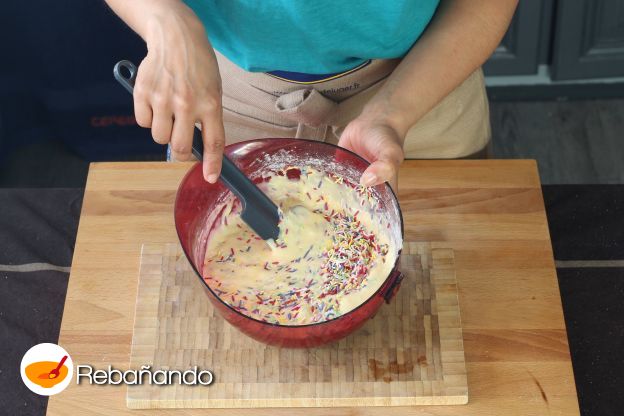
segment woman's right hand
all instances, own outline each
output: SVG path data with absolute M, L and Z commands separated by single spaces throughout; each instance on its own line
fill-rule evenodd
M 221 100 L 222 96 L 221 81 L 215 55 L 202 24 L 193 11 L 180 1 L 152 2 L 141 34 L 147 44 L 148 54 L 139 66 L 134 91 L 134 104 L 136 121 L 140 126 L 151 129 L 153 139 L 160 144 L 170 144 L 173 158 L 180 161 L 188 160 L 191 154 L 193 131 L 196 122 L 201 123 L 204 148 L 203 161 L 203 175 L 210 184 L 216 182 L 219 176 L 225 139 L 222 116 Z

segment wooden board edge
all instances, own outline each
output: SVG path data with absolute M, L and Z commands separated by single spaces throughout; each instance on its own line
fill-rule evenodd
M 443 355 L 441 358 L 442 374 L 442 381 L 443 389 L 454 389 L 456 388 L 465 389 L 466 393 L 466 403 L 468 400 L 468 385 L 463 332 L 461 322 L 461 313 L 459 303 L 459 289 L 456 274 L 454 249 L 440 247 L 436 248 L 428 244 L 428 251 L 431 255 L 430 269 L 433 274 L 437 276 L 437 271 L 447 271 L 446 276 L 450 274 L 452 278 L 443 280 L 432 276 L 432 282 L 434 289 L 436 299 L 440 299 L 442 287 L 451 284 L 455 286 L 452 297 L 455 305 L 454 313 L 457 324 L 451 327 L 445 327 L 445 329 L 455 331 L 458 335 L 458 345 L 456 349 L 450 351 L 459 353 L 459 360 L 455 355 L 452 361 L 454 369 L 451 375 L 448 371 L 448 362 Z M 456 371 L 459 365 L 460 371 Z
M 185 408 L 208 409 L 264 408 L 278 408 L 282 409 L 302 407 L 313 408 L 358 407 L 373 407 L 390 406 L 394 407 L 409 406 L 431 406 L 454 405 L 465 405 L 469 403 L 468 393 L 449 396 L 412 397 L 388 397 L 384 398 L 378 397 L 346 398 L 334 399 L 330 398 L 294 399 L 243 399 L 175 400 L 168 399 L 158 400 L 137 400 L 127 401 L 127 408 L 132 409 L 180 409 Z
M 152 298 L 148 296 L 140 296 L 146 289 L 146 283 L 142 281 L 142 276 L 148 276 L 153 277 L 153 281 L 150 282 L 151 286 L 160 287 L 162 279 L 162 260 L 156 269 L 156 273 L 144 274 L 144 269 L 152 265 L 147 260 L 146 253 L 151 252 L 158 253 L 161 258 L 170 243 L 145 243 L 141 245 L 140 257 L 141 261 L 139 268 L 137 279 L 137 287 L 135 305 L 135 310 L 133 324 L 133 329 L 129 359 L 129 368 L 133 368 L 138 369 L 139 366 L 152 363 L 137 363 L 133 361 L 133 357 L 140 354 L 135 354 L 138 345 L 135 341 L 151 330 L 156 331 L 157 327 L 154 328 L 138 326 L 139 315 L 142 307 L 150 308 L 158 310 L 159 298 Z M 132 388 L 126 389 L 126 406 L 131 409 L 131 403 L 136 400 L 131 395 Z M 142 303 L 150 299 L 157 299 L 150 304 L 139 304 L 139 299 L 143 299 Z

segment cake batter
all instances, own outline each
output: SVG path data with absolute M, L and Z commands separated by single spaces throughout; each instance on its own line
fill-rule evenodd
M 259 320 L 286 325 L 303 325 L 330 320 L 350 311 L 365 301 L 380 287 L 392 270 L 399 248 L 393 246 L 387 231 L 389 225 L 376 211 L 376 201 L 371 189 L 346 183 L 342 177 L 326 174 L 310 168 L 290 168 L 271 177 L 270 181 L 259 185 L 280 208 L 282 215 L 279 238 L 270 244 L 259 238 L 242 220 L 238 214 L 238 201 L 233 197 L 228 202 L 219 224 L 211 234 L 207 248 L 203 277 L 209 286 L 221 299 L 240 312 Z

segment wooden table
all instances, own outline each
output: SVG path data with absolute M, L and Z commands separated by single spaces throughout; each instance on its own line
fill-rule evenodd
M 460 304 L 463 323 L 470 398 L 469 406 L 440 407 L 331 409 L 333 415 L 375 414 L 392 415 L 576 415 L 579 411 L 560 298 L 540 184 L 535 162 L 517 160 L 409 161 L 404 163 L 400 177 L 400 200 L 405 220 L 406 239 L 412 241 L 443 241 L 455 249 Z M 128 369 L 141 243 L 177 241 L 172 212 L 177 185 L 191 164 L 145 163 L 99 163 L 91 165 L 84 200 L 62 323 L 59 344 L 67 349 L 76 363 L 105 368 L 110 364 L 119 369 Z M 71 385 L 66 391 L 49 399 L 48 413 L 52 415 L 105 414 L 137 414 L 146 412 L 127 410 L 125 403 L 126 386 Z M 261 415 L 328 415 L 328 409 L 265 409 L 245 412 Z M 240 415 L 240 410 L 203 410 L 153 411 L 159 414 L 201 414 Z

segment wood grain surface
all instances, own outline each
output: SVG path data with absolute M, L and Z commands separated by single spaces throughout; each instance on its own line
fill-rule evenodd
M 435 406 L 334 408 L 331 413 L 338 416 L 367 415 L 577 415 L 579 410 L 544 206 L 535 162 L 519 160 L 464 160 L 460 161 L 406 161 L 401 168 L 399 197 L 405 220 L 406 241 L 432 242 L 454 250 L 470 400 L 466 406 Z M 62 323 L 59 344 L 68 350 L 74 362 L 104 368 L 110 364 L 121 369 L 128 368 L 129 364 L 141 247 L 144 242 L 165 243 L 176 241 L 172 210 L 178 184 L 191 165 L 187 163 L 99 163 L 91 165 L 84 200 Z M 48 413 L 52 415 L 131 414 L 138 412 L 126 407 L 126 386 L 70 385 L 64 392 L 49 399 Z M 245 409 L 247 415 L 328 415 L 327 408 Z M 140 412 L 179 415 L 240 415 L 240 409 L 166 409 Z
M 201 283 L 185 257 L 179 243 L 159 244 L 144 244 L 142 249 L 130 368 L 139 370 L 144 364 L 156 369 L 176 369 L 183 371 L 195 366 L 213 371 L 216 381 L 209 387 L 198 386 L 141 384 L 127 389 L 127 407 L 138 409 L 165 408 L 222 408 L 444 405 L 468 403 L 468 392 L 453 253 L 451 249 L 431 248 L 429 244 L 405 242 L 400 267 L 404 275 L 401 288 L 390 304 L 382 306 L 374 318 L 353 334 L 333 344 L 311 349 L 282 349 L 264 345 L 246 336 L 223 320 L 210 303 Z

